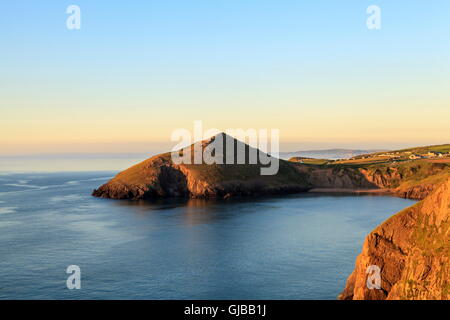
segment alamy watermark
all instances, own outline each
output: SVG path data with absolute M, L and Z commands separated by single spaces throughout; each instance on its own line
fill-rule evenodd
M 381 289 L 381 268 L 376 265 L 371 265 L 367 268 L 366 272 L 368 275 L 366 282 L 367 288 L 370 290 L 377 289 L 377 290 Z
M 274 175 L 278 173 L 279 167 L 279 129 L 246 129 L 228 129 L 222 132 L 216 129 L 203 130 L 203 125 L 201 121 L 195 121 L 193 133 L 187 129 L 182 128 L 174 130 L 171 136 L 171 141 L 179 141 L 172 149 L 171 157 L 174 164 L 257 164 L 261 165 L 260 172 L 261 175 Z
M 371 30 L 380 30 L 381 28 L 381 9 L 379 6 L 375 5 L 371 5 L 367 8 L 366 12 L 369 16 L 367 19 L 366 24 L 368 29 Z
M 66 14 L 70 15 L 66 18 L 66 25 L 67 29 L 72 30 L 81 30 L 81 10 L 79 6 L 73 4 L 66 7 Z M 366 12 L 369 15 L 366 21 L 366 25 L 369 30 L 381 30 L 381 8 L 377 5 L 371 5 L 367 7 Z
M 66 10 L 66 13 L 69 14 L 66 21 L 66 25 L 67 29 L 72 30 L 77 30 L 81 29 L 81 10 L 79 6 L 75 5 L 69 5 Z
M 81 270 L 79 266 L 77 265 L 71 265 L 67 267 L 66 272 L 68 274 L 70 274 L 66 281 L 66 284 L 67 288 L 71 290 L 76 289 L 81 289 Z

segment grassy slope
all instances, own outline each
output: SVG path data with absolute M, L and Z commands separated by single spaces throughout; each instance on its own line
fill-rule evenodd
M 426 154 L 430 152 L 437 153 L 449 153 L 450 151 L 450 144 L 445 144 L 441 145 L 425 146 L 409 148 L 384 152 L 379 152 L 370 154 L 362 155 L 353 158 L 359 158 L 363 156 L 366 157 L 371 157 L 371 156 L 375 157 L 381 154 L 390 153 L 408 153 L 422 155 Z
M 158 194 L 164 194 L 163 190 L 174 189 L 185 181 L 192 194 L 207 194 L 227 191 L 241 193 L 276 192 L 288 192 L 306 190 L 310 188 L 307 177 L 296 169 L 292 164 L 284 160 L 279 160 L 279 170 L 277 175 L 261 175 L 261 168 L 270 166 L 261 164 L 183 164 L 177 165 L 172 162 L 170 153 L 165 153 L 153 157 L 135 165 L 119 173 L 109 182 L 99 188 L 101 192 L 94 191 L 95 195 L 99 196 L 127 197 L 127 193 L 131 190 L 131 197 L 143 196 L 142 192 L 152 192 L 156 190 Z M 250 146 L 245 146 L 246 157 L 249 158 Z M 193 146 L 191 146 L 191 162 L 193 162 L 194 152 Z M 212 141 L 208 140 L 203 142 L 203 149 Z M 225 154 L 218 153 L 218 157 L 223 157 L 222 161 L 225 162 Z M 179 181 L 180 173 L 185 178 Z M 235 151 L 235 163 L 237 162 Z
M 321 165 L 304 163 L 303 165 L 309 166 L 313 170 L 314 168 L 321 169 L 329 168 L 336 172 L 347 169 L 355 169 L 366 172 L 369 176 L 380 175 L 387 177 L 391 177 L 390 180 L 389 188 L 401 190 L 405 190 L 419 185 L 423 187 L 439 184 L 440 183 L 450 176 L 450 163 L 435 163 L 424 160 L 407 160 L 409 161 L 391 162 L 365 162 L 335 163 L 319 164 Z
M 404 187 L 417 185 L 426 183 L 427 184 L 436 184 L 442 182 L 449 176 L 450 170 L 450 166 L 447 164 L 436 164 L 421 160 L 414 160 L 416 161 L 411 161 L 395 163 L 371 164 L 367 165 L 359 165 L 359 168 L 367 169 L 369 172 L 373 172 L 377 171 L 383 174 L 388 174 L 395 168 L 402 178 L 400 181 L 394 183 L 393 187 Z
M 330 163 L 331 160 L 325 159 L 308 158 L 304 157 L 293 157 L 288 160 L 288 161 L 293 162 L 300 162 L 306 164 L 311 164 L 322 165 Z
M 417 147 L 399 150 L 399 152 L 410 152 L 420 154 L 424 154 L 430 152 L 449 153 L 450 151 L 450 144 L 444 144 L 442 145 L 427 146 L 421 147 Z

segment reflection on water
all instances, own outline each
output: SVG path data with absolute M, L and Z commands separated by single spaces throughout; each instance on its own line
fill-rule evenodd
M 153 201 L 120 201 L 92 198 L 90 192 L 114 173 L 85 173 L 43 174 L 10 174 L 1 176 L 0 189 L 0 298 L 115 299 L 119 298 L 138 299 L 334 299 L 344 286 L 366 234 L 382 221 L 413 202 L 408 200 L 389 197 L 316 194 L 304 194 L 281 197 L 216 200 L 192 199 L 169 199 Z M 72 264 L 79 265 L 82 271 L 82 290 L 70 291 L 65 287 L 65 268 Z

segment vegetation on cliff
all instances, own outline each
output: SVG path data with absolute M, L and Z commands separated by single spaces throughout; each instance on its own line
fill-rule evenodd
M 348 279 L 346 287 L 340 296 L 340 299 L 401 299 L 421 300 L 428 299 L 449 300 L 450 294 L 450 177 L 443 182 L 424 200 L 400 212 L 383 223 L 368 235 L 364 243 L 362 253 L 357 257 L 355 269 Z M 381 289 L 369 289 L 366 284 L 367 278 L 367 268 L 372 265 L 377 265 L 381 270 Z
M 110 181 L 94 191 L 93 196 L 118 199 L 149 199 L 157 197 L 188 197 L 197 198 L 243 196 L 300 192 L 321 188 L 334 189 L 344 189 L 352 191 L 379 190 L 393 193 L 401 197 L 416 199 L 423 199 L 441 182 L 450 176 L 450 163 L 431 162 L 423 159 L 402 161 L 385 161 L 380 163 L 362 162 L 343 163 L 338 161 L 333 161 L 306 159 L 291 161 L 279 160 L 279 170 L 277 174 L 272 176 L 265 176 L 260 174 L 263 165 L 259 162 L 255 164 L 237 164 L 236 151 L 239 146 L 243 148 L 247 160 L 249 154 L 257 150 L 223 133 L 225 139 L 231 139 L 236 147 L 233 153 L 235 158 L 234 164 L 175 164 L 172 160 L 171 153 L 162 154 L 146 160 L 120 173 Z M 215 137 L 202 142 L 202 150 L 208 147 Z M 224 158 L 224 163 L 228 153 L 226 149 L 220 156 Z
M 240 148 L 244 151 L 246 160 L 255 149 L 224 134 L 225 139 L 233 139 L 235 149 L 233 153 L 235 158 L 233 164 L 226 164 L 227 149 L 221 155 L 224 164 L 174 164 L 170 152 L 156 156 L 142 162 L 120 173 L 110 181 L 93 192 L 94 196 L 107 198 L 122 199 L 149 199 L 157 197 L 183 197 L 200 198 L 260 195 L 299 192 L 306 191 L 311 188 L 304 173 L 300 172 L 290 163 L 279 159 L 279 169 L 277 175 L 261 175 L 261 168 L 265 166 L 260 161 L 256 164 L 238 164 L 236 151 Z M 202 150 L 206 148 L 214 141 L 214 137 L 202 142 Z M 193 144 L 190 148 L 194 150 Z
M 439 163 L 429 162 L 425 160 L 413 160 L 402 162 L 393 162 L 377 164 L 337 164 L 315 165 L 304 165 L 299 169 L 306 173 L 309 178 L 310 184 L 317 188 L 371 189 L 382 189 L 401 197 L 420 200 L 424 198 L 438 185 L 450 176 L 450 163 Z

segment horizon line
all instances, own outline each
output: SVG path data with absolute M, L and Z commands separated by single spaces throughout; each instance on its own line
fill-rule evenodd
M 148 150 L 150 151 L 137 151 L 129 152 L 125 151 L 121 152 L 92 152 L 88 151 L 76 152 L 47 152 L 25 153 L 6 153 L 4 154 L 0 153 L 0 158 L 31 157 L 36 157 L 67 156 L 74 156 L 72 157 L 81 156 L 114 156 L 123 157 L 153 155 L 164 153 L 169 151 Z M 396 148 L 384 148 L 362 147 L 339 147 L 341 146 L 321 148 L 314 149 L 314 148 L 290 150 L 282 150 L 278 151 L 285 154 L 290 153 L 309 152 L 328 151 L 368 151 L 373 152 L 394 151 L 415 148 L 449 145 L 450 143 L 443 143 L 441 144 L 413 145 L 409 146 L 404 146 Z

